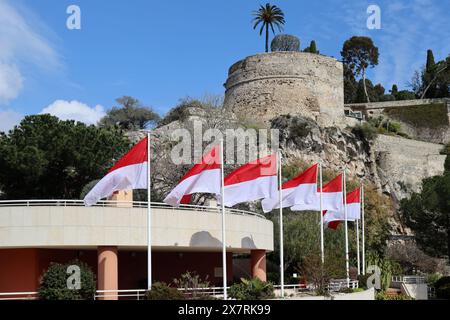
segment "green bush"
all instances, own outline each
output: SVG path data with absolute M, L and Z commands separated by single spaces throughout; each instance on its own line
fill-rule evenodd
M 241 278 L 241 283 L 232 285 L 229 290 L 229 297 L 240 300 L 258 300 L 269 299 L 274 298 L 274 289 L 272 283 L 268 282 L 264 282 L 257 278 L 249 280 Z
M 440 299 L 450 299 L 450 278 L 449 276 L 445 276 L 436 281 L 435 286 L 436 293 L 436 297 Z
M 431 287 L 435 287 L 436 284 L 439 279 L 442 278 L 442 274 L 441 274 L 437 272 L 429 274 L 428 274 L 426 279 L 427 285 Z
M 48 269 L 41 277 L 40 286 L 38 290 L 39 298 L 45 300 L 93 300 L 95 295 L 96 287 L 95 277 L 89 266 L 86 264 L 77 260 L 75 260 L 67 264 L 51 263 Z M 80 267 L 80 276 L 81 284 L 80 289 L 69 289 L 68 286 L 67 281 L 71 274 L 67 274 L 68 267 L 72 265 L 76 265 Z
M 151 290 L 146 291 L 145 298 L 148 300 L 183 300 L 184 298 L 183 294 L 177 289 L 170 286 L 163 282 L 157 282 L 153 284 Z
M 361 125 L 356 125 L 356 126 L 352 128 L 352 133 L 360 139 L 369 142 L 377 138 L 377 130 L 374 126 L 369 123 L 365 123 Z

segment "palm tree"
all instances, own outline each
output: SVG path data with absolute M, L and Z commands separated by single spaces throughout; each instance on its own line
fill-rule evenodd
M 282 32 L 282 27 L 285 23 L 284 14 L 281 9 L 275 5 L 271 5 L 267 2 L 265 6 L 261 5 L 259 9 L 252 14 L 256 17 L 253 20 L 254 24 L 253 29 L 255 29 L 261 22 L 262 24 L 260 30 L 260 34 L 261 36 L 263 31 L 265 27 L 266 38 L 265 47 L 265 52 L 268 52 L 269 32 L 269 25 L 273 33 L 275 33 L 274 29 L 274 25 L 277 26 L 278 30 Z

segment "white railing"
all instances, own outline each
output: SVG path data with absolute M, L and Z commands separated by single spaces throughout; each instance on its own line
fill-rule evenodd
M 413 284 L 422 284 L 426 283 L 426 281 L 425 277 L 421 276 L 392 276 L 392 283 L 396 283 Z
M 137 300 L 141 300 L 145 299 L 146 289 L 122 289 L 118 290 L 96 290 L 94 297 L 95 300 L 110 298 L 124 299 Z M 186 289 L 182 288 L 177 289 L 187 296 L 194 293 L 221 298 L 223 295 L 223 287 L 207 287 L 203 288 L 190 288 Z M 9 292 L 5 293 L 0 293 L 0 300 L 34 300 L 38 299 L 38 292 Z M 286 284 L 284 287 L 285 291 L 290 291 L 295 294 L 296 293 L 308 291 L 314 291 L 314 288 L 310 286 L 306 287 L 300 284 Z M 334 280 L 329 284 L 328 289 L 331 291 L 338 291 L 348 287 L 345 279 L 342 280 Z M 358 281 L 350 281 L 350 288 L 358 288 Z M 274 285 L 275 291 L 280 291 L 280 285 Z
M 58 199 L 47 200 L 43 199 L 33 199 L 29 200 L 0 200 L 0 207 L 14 207 L 23 206 L 27 207 L 36 206 L 49 206 L 72 207 L 84 207 L 84 200 Z M 182 204 L 178 207 L 173 207 L 167 204 L 159 202 L 151 202 L 151 208 L 160 208 L 170 210 L 185 210 L 220 213 L 220 208 L 216 207 L 193 205 L 186 205 Z M 141 208 L 147 208 L 147 201 L 124 201 L 106 200 L 97 202 L 93 207 L 115 207 L 122 208 L 126 207 Z M 233 214 L 250 216 L 254 216 L 259 218 L 266 219 L 264 215 L 250 211 L 226 208 L 226 214 Z
M 333 279 L 335 280 L 331 280 L 329 284 L 327 286 L 327 291 L 336 292 L 345 289 L 349 288 L 351 289 L 355 289 L 359 287 L 359 283 L 358 280 L 350 280 L 349 282 L 349 286 L 347 286 L 347 280 L 345 279 Z
M 38 299 L 38 292 L 7 292 L 3 293 L 0 293 L 0 300 L 34 300 Z

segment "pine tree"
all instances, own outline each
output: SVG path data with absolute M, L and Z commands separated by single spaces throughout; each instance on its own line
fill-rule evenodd
M 313 40 L 312 40 L 309 47 L 309 52 L 312 53 L 317 54 L 320 52 L 317 49 L 316 42 Z
M 431 49 L 427 49 L 427 58 L 426 65 L 423 76 L 423 83 L 425 89 L 431 82 L 435 78 L 436 72 L 436 65 L 433 53 Z M 428 89 L 425 96 L 427 98 L 432 98 L 436 97 L 436 88 L 437 88 L 435 83 L 433 83 Z

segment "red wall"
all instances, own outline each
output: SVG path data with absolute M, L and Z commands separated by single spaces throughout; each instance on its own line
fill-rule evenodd
M 207 280 L 211 286 L 222 286 L 222 277 L 214 277 L 214 268 L 218 267 L 222 268 L 222 253 L 218 252 L 152 252 L 153 282 L 160 281 L 168 283 L 172 283 L 173 279 L 178 277 L 187 271 L 195 271 L 203 279 L 208 276 Z M 142 251 L 138 252 L 119 251 L 119 289 L 125 289 L 146 288 L 147 284 L 147 253 Z M 232 259 L 232 253 L 227 253 L 227 277 L 229 282 L 233 280 Z
M 14 292 L 37 291 L 40 277 L 52 262 L 66 263 L 77 258 L 90 266 L 93 272 L 97 274 L 97 250 L 71 250 L 49 249 L 0 249 L 0 292 Z M 207 275 L 210 286 L 222 286 L 222 277 L 214 277 L 214 268 L 222 266 L 222 252 L 152 252 L 153 264 L 153 281 L 163 281 L 169 283 L 187 271 L 195 271 L 204 279 Z M 119 251 L 119 289 L 126 289 L 147 288 L 147 253 L 142 251 Z M 232 259 L 232 253 L 227 253 L 227 274 L 229 283 L 233 280 Z
M 36 291 L 38 284 L 38 266 L 37 249 L 0 249 L 0 292 L 21 292 Z

